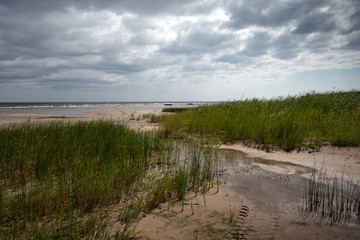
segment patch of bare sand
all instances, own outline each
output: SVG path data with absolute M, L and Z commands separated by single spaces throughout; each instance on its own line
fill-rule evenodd
M 243 152 L 250 158 L 258 158 L 287 162 L 308 167 L 315 167 L 319 171 L 324 163 L 324 165 L 329 177 L 335 177 L 333 176 L 341 177 L 343 173 L 345 178 L 351 177 L 355 183 L 356 182 L 360 181 L 360 148 L 350 147 L 344 147 L 324 146 L 318 151 L 303 150 L 299 152 L 295 151 L 290 152 L 280 151 L 267 152 L 246 146 L 244 144 L 238 143 L 239 144 L 227 145 L 221 145 L 220 149 L 231 149 Z M 262 165 L 261 167 L 267 170 L 276 172 L 278 170 L 276 165 Z M 304 177 L 308 177 L 307 173 Z
M 112 121 L 121 122 L 128 126 L 130 128 L 139 131 L 155 131 L 159 129 L 159 123 L 153 123 L 149 122 L 149 118 L 146 116 L 152 115 L 159 116 L 167 113 L 156 112 L 152 111 L 138 110 L 129 110 L 127 111 L 110 111 L 94 112 L 88 113 L 84 115 L 86 119 L 93 120 L 108 120 Z
M 202 196 L 190 197 L 183 212 L 179 203 L 173 209 L 164 205 L 159 209 L 154 210 L 139 221 L 136 226 L 136 239 L 204 239 L 292 239 L 296 240 L 305 239 L 313 240 L 324 239 L 359 239 L 360 228 L 337 224 L 330 226 L 316 218 L 305 218 L 300 215 L 299 206 L 301 206 L 301 192 L 293 195 L 293 191 L 299 192 L 298 186 L 294 185 L 289 187 L 280 183 L 273 186 L 274 182 L 265 183 L 255 176 L 248 178 L 243 176 L 238 179 L 233 179 L 233 184 L 222 186 L 219 193 L 214 193 L 215 190 L 206 195 L 206 207 Z M 278 195 L 275 191 L 285 192 Z M 190 204 L 191 200 L 193 204 L 193 212 Z M 264 186 L 259 189 L 259 185 Z
M 171 206 L 165 204 L 160 208 L 154 210 L 144 218 L 139 221 L 135 229 L 139 233 L 137 237 L 140 239 L 191 239 L 232 239 L 232 224 L 230 220 L 230 216 L 231 210 L 234 214 L 234 219 L 236 219 L 236 213 L 241 202 L 238 195 L 226 189 L 217 193 L 212 189 L 204 198 L 202 194 L 186 196 L 188 198 L 182 212 L 181 202 Z
M 102 120 L 106 120 L 123 123 L 128 126 L 132 129 L 140 131 L 153 131 L 159 129 L 159 124 L 155 123 L 150 123 L 148 118 L 145 117 L 146 114 L 151 114 L 158 115 L 165 114 L 160 112 L 147 111 L 143 110 L 128 110 L 124 111 L 105 111 L 91 112 L 81 115 L 56 115 L 34 114 L 0 114 L 0 126 L 7 126 L 15 124 L 19 124 L 28 123 L 34 124 L 54 122 L 70 122 L 85 121 Z
M 33 123 L 45 123 L 55 121 L 70 121 L 76 119 L 78 120 L 83 118 L 80 116 L 63 116 L 55 115 L 35 114 L 29 114 L 25 113 L 25 114 L 12 113 L 10 114 L 0 114 L 0 126 L 6 126 L 14 124 Z

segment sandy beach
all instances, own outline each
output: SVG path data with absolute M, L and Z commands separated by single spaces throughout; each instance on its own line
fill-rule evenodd
M 233 161 L 244 157 L 251 162 L 248 167 L 224 166 L 225 180 L 221 182 L 220 191 L 216 193 L 216 187 L 209 192 L 205 197 L 200 194 L 197 196 L 189 195 L 184 210 L 178 205 L 172 208 L 166 204 L 148 214 L 139 220 L 134 229 L 133 233 L 137 239 L 359 239 L 360 229 L 354 224 L 337 223 L 332 226 L 316 217 L 310 218 L 301 215 L 301 207 L 304 188 L 304 179 L 310 176 L 310 168 L 315 167 L 318 171 L 324 164 L 329 177 L 344 175 L 345 179 L 352 178 L 354 182 L 360 181 L 360 148 L 341 148 L 326 146 L 317 151 L 310 150 L 294 151 L 289 153 L 282 151 L 267 152 L 240 144 L 221 145 L 220 150 L 227 154 L 232 154 Z M 126 111 L 105 111 L 91 112 L 80 115 L 63 116 L 39 114 L 0 114 L 0 126 L 8 126 L 12 124 L 31 123 L 35 124 L 56 121 L 72 122 L 76 121 L 109 120 L 125 124 L 131 128 L 140 131 L 153 131 L 159 129 L 159 124 L 149 122 L 143 114 L 152 114 L 159 115 L 163 113 L 138 109 Z M 118 225 L 114 219 L 114 228 Z
M 48 115 L 44 114 L 22 113 L 21 114 L 15 113 L 4 113 L 0 114 L 0 126 L 8 126 L 13 124 L 32 123 L 32 124 L 45 123 L 57 121 L 65 122 L 88 121 L 104 120 L 108 120 L 125 124 L 132 129 L 144 131 L 150 131 L 158 129 L 158 124 L 149 122 L 142 116 L 145 114 L 150 114 L 159 115 L 164 113 L 143 110 L 140 106 L 137 110 L 117 111 L 103 111 L 89 112 L 82 115 Z M 159 111 L 162 109 L 159 106 Z

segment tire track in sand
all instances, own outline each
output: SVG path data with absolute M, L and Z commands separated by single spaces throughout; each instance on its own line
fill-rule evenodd
M 246 206 L 242 206 L 239 211 L 236 221 L 231 231 L 232 239 L 237 240 L 259 240 L 257 239 L 266 240 L 274 240 L 276 231 L 279 227 L 279 218 L 278 214 L 274 213 L 270 214 L 262 212 L 259 214 L 255 209 L 251 209 Z

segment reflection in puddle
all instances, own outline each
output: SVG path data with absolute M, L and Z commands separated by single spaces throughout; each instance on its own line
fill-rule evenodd
M 269 160 L 258 158 L 249 158 L 243 153 L 239 151 L 227 149 L 223 149 L 218 152 L 224 169 L 222 177 L 223 184 L 235 193 L 243 195 L 255 205 L 257 209 L 267 213 L 276 213 L 282 208 L 281 204 L 286 203 L 297 203 L 301 202 L 304 186 L 304 178 L 300 175 L 311 171 L 309 168 L 299 165 L 287 162 Z
M 230 176 L 238 173 L 247 174 L 262 174 L 267 171 L 279 174 L 286 174 L 288 175 L 309 173 L 312 169 L 311 168 L 289 162 L 261 159 L 263 158 L 249 158 L 243 153 L 239 151 L 228 149 L 221 149 L 219 155 L 224 169 Z

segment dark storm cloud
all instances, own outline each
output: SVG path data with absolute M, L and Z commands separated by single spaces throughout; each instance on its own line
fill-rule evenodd
M 315 32 L 328 32 L 336 29 L 336 25 L 333 14 L 325 13 L 313 13 L 302 20 L 296 28 L 293 33 L 296 34 L 307 34 Z
M 349 50 L 360 51 L 360 31 L 359 31 L 354 34 L 350 34 L 352 35 L 348 38 L 348 41 L 343 47 L 344 50 Z
M 139 64 L 142 60 L 137 59 L 135 63 L 124 63 L 119 55 L 124 55 L 131 45 L 145 45 L 150 44 L 151 33 L 144 31 L 156 28 L 146 21 L 149 16 L 167 11 L 171 14 L 185 9 L 184 1 L 171 1 L 165 0 L 150 1 L 144 0 L 136 1 L 42 1 L 15 1 L 1 1 L 0 6 L 0 29 L 0 46 L 1 54 L 0 59 L 12 61 L 19 59 L 42 59 L 50 57 L 64 59 L 71 64 L 67 66 L 60 66 L 55 69 L 70 69 L 75 68 L 94 69 L 108 73 L 114 73 L 125 75 L 146 70 L 148 66 Z M 81 10 L 80 14 L 89 11 L 97 12 L 107 10 L 120 13 L 133 13 L 148 17 L 125 17 L 122 24 L 130 31 L 131 37 L 127 43 L 117 38 L 123 34 L 121 30 L 114 36 L 115 40 L 102 44 L 95 41 L 88 29 L 103 21 L 102 17 L 87 19 L 81 15 L 79 21 L 72 22 L 67 18 L 71 11 L 76 11 Z M 94 55 L 101 58 L 96 64 L 83 62 L 79 62 L 76 58 L 89 56 Z M 48 68 L 40 64 L 32 67 L 38 70 L 37 78 L 41 79 L 47 75 Z M 11 68 L 16 72 L 23 72 L 18 74 L 24 75 L 28 74 L 25 68 Z M 5 74 L 10 82 L 17 74 Z M 72 6 L 75 10 L 69 10 Z
M 22 0 L 3 0 L 1 5 L 16 12 L 24 12 L 37 14 L 52 11 L 58 11 L 70 7 L 87 10 L 107 10 L 119 13 L 130 12 L 138 14 L 153 15 L 162 14 L 160 13 L 182 14 L 186 12 L 186 4 L 194 2 L 190 0 L 184 0 L 180 1 L 176 0 L 105 0 L 60 0 L 62 1 L 54 0 L 38 0 L 34 1 Z
M 90 69 L 102 71 L 108 73 L 113 73 L 122 75 L 126 75 L 139 72 L 145 71 L 147 68 L 145 64 L 130 64 L 112 63 L 101 63 L 97 66 L 94 66 Z
M 246 45 L 245 49 L 241 52 L 242 55 L 252 57 L 256 57 L 261 56 L 266 54 L 270 46 L 271 37 L 268 33 L 264 32 L 256 32 L 253 37 L 249 38 Z
M 247 57 L 241 54 L 241 52 L 237 52 L 239 53 L 231 54 L 226 54 L 216 59 L 217 61 L 225 63 L 234 64 L 238 64 L 242 65 L 249 64 L 253 63 L 253 59 L 252 61 L 249 57 Z
M 48 86 L 52 88 L 110 86 L 143 83 L 147 81 L 155 86 L 162 85 L 170 78 L 180 82 L 193 74 L 193 79 L 221 72 L 225 77 L 243 67 L 249 67 L 255 71 L 264 57 L 273 68 L 277 68 L 279 62 L 291 64 L 302 55 L 315 53 L 320 57 L 331 52 L 342 62 L 348 61 L 346 55 L 360 50 L 360 1 L 352 0 L 337 1 L 333 0 L 255 0 L 249 1 L 227 0 L 192 1 L 168 0 L 79 0 L 75 1 L 67 0 L 60 1 L 50 0 L 2 0 L 0 4 L 0 84 L 22 84 Z M 317 62 L 326 67 L 327 63 Z
M 289 35 L 281 35 L 272 43 L 273 49 L 274 47 L 272 56 L 276 58 L 285 60 L 286 59 L 290 59 L 295 58 L 298 54 L 299 49 L 298 48 L 299 42 L 293 37 L 288 34 Z
M 242 29 L 253 26 L 269 28 L 276 28 L 290 26 L 296 27 L 293 31 L 294 34 L 308 34 L 316 32 L 324 32 L 335 31 L 342 32 L 347 34 L 360 29 L 360 6 L 359 1 L 347 0 L 341 2 L 334 0 L 307 0 L 279 1 L 253 0 L 255 1 L 228 1 L 226 8 L 230 16 L 230 20 L 226 25 L 235 29 Z M 345 18 L 345 22 L 340 23 L 338 19 Z
M 10 15 L 6 16 L 2 15 L 0 17 L 0 25 L 1 29 L 0 33 L 2 58 L 7 58 L 11 59 L 23 56 L 27 54 L 37 54 L 36 49 L 42 48 L 42 42 L 47 39 L 50 38 L 54 30 L 49 27 L 46 23 L 37 20 L 30 17 L 25 16 L 21 16 L 13 20 Z
M 23 82 L 25 81 L 26 82 L 30 79 L 35 79 L 39 77 L 39 76 L 38 72 L 34 71 L 19 72 L 19 71 L 14 72 L 12 71 L 4 71 L 0 73 L 0 82 L 1 82 L 5 83 L 9 81 L 9 79 L 12 79 L 12 81 Z
M 72 89 L 84 89 L 84 88 L 88 89 L 101 88 L 113 85 L 115 84 L 111 81 L 101 81 L 100 83 L 98 79 L 87 76 L 87 77 L 76 76 L 72 77 L 69 76 L 64 78 L 50 79 L 48 78 L 40 80 L 37 84 L 40 86 L 48 87 L 51 89 L 74 90 Z
M 152 26 L 149 22 L 150 19 L 148 17 L 138 18 L 140 17 L 131 16 L 133 17 L 125 16 L 122 21 L 126 27 L 127 28 L 131 31 L 134 32 L 140 32 L 149 29 L 154 29 L 155 27 L 156 26 Z
M 81 7 L 84 5 L 90 6 L 90 8 L 110 10 L 120 12 L 126 12 L 128 11 L 139 14 L 151 15 L 155 15 L 163 13 L 182 14 L 184 13 L 184 5 L 185 5 L 194 1 L 188 0 L 184 0 L 180 1 L 176 0 L 151 0 L 153 1 L 145 0 L 111 0 L 106 1 L 96 0 L 92 0 L 88 1 L 84 0 L 78 2 L 76 6 Z
M 352 32 L 360 30 L 360 9 L 355 12 L 355 13 L 350 16 L 349 20 L 350 24 L 350 28 L 346 30 L 345 29 L 343 33 L 346 34 L 352 33 Z
M 228 1 L 227 9 L 231 15 L 231 19 L 229 26 L 236 28 L 243 28 L 256 25 L 256 26 L 275 27 L 287 24 L 288 21 L 295 20 L 306 15 L 310 12 L 319 7 L 323 6 L 326 1 L 318 0 L 278 1 L 256 0 L 250 1 Z
M 230 39 L 230 36 L 224 34 L 214 33 L 209 33 L 204 31 L 202 32 L 192 32 L 189 34 L 184 36 L 180 34 L 174 42 L 170 45 L 163 49 L 163 51 L 169 54 L 182 54 L 189 55 L 204 54 L 213 52 L 218 50 L 221 48 L 221 44 L 225 42 Z
M 196 46 L 200 46 L 208 48 L 210 48 L 214 47 L 227 40 L 228 38 L 226 35 L 222 34 L 202 32 L 193 32 L 188 36 L 187 41 L 189 43 L 191 43 Z
M 253 36 L 249 38 L 245 41 L 245 45 L 244 49 L 234 54 L 226 54 L 218 58 L 217 57 L 217 61 L 222 62 L 233 64 L 242 64 L 246 63 L 251 64 L 254 62 L 254 58 L 267 54 L 268 50 L 269 50 L 271 41 L 271 37 L 268 33 L 264 32 L 256 32 Z

